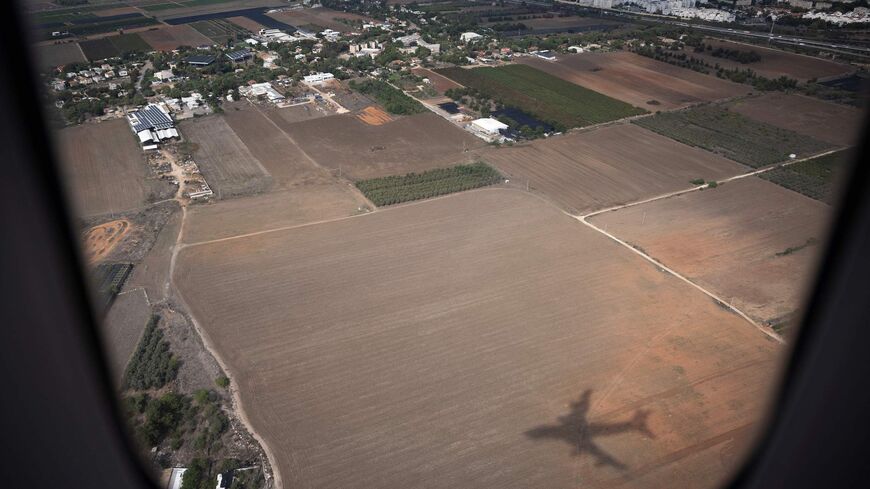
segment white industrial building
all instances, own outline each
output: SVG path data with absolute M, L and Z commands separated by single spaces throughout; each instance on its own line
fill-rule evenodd
M 483 38 L 483 36 L 474 32 L 465 32 L 460 35 L 460 41 L 464 43 L 473 42 Z
M 500 140 L 504 139 L 500 131 L 508 129 L 509 126 L 493 118 L 482 118 L 474 120 L 466 128 L 476 135 L 488 141 Z
M 307 84 L 316 84 L 324 82 L 329 80 L 334 79 L 334 75 L 331 73 L 313 73 L 315 74 L 308 75 L 303 77 L 303 81 Z
M 282 100 L 285 98 L 282 94 L 275 90 L 269 82 L 264 82 L 262 83 L 258 83 L 246 86 L 239 87 L 239 93 L 244 96 L 251 97 L 256 97 L 263 96 L 267 97 L 269 101 L 276 102 Z
M 132 130 L 137 136 L 143 145 L 148 144 L 158 143 L 165 140 L 179 137 L 177 130 L 174 126 L 174 122 L 166 109 L 156 104 L 150 104 L 145 107 L 127 114 L 127 118 Z

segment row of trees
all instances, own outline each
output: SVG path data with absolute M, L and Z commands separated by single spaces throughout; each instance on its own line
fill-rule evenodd
M 174 380 L 179 368 L 179 360 L 171 353 L 168 342 L 164 338 L 163 332 L 158 326 L 159 317 L 155 315 L 150 318 L 137 348 L 127 367 L 124 377 L 124 383 L 125 387 L 139 390 L 159 388 Z
M 381 206 L 428 198 L 494 184 L 500 182 L 502 177 L 497 171 L 485 163 L 478 162 L 470 165 L 460 165 L 449 168 L 431 170 L 421 173 L 412 173 L 402 176 L 392 176 L 361 181 L 356 183 L 357 187 L 376 205 Z

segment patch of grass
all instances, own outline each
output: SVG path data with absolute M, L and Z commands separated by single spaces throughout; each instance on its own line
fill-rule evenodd
M 659 113 L 653 116 L 634 120 L 633 123 L 688 145 L 700 147 L 754 168 L 785 161 L 793 153 L 799 156 L 806 156 L 829 149 L 832 145 L 790 131 L 752 120 L 738 113 L 727 110 L 717 106 L 708 105 L 680 111 Z
M 503 177 L 494 169 L 481 161 L 470 165 L 460 165 L 449 168 L 431 170 L 418 174 L 412 173 L 402 176 L 393 176 L 360 181 L 355 184 L 364 195 L 376 205 L 381 206 L 428 198 L 490 185 L 500 182 Z
M 224 376 L 221 376 L 215 379 L 215 383 L 217 386 L 225 389 L 226 388 L 230 385 L 230 381 L 228 377 Z
M 526 65 L 509 65 L 501 67 L 493 68 L 488 67 L 471 69 L 457 68 L 448 68 L 435 71 L 467 87 L 471 87 L 507 107 L 514 107 L 554 126 L 559 129 L 582 127 L 647 113 L 645 109 L 639 108 L 548 74 L 542 71 Z
M 690 183 L 694 185 L 703 185 L 705 182 L 706 181 L 702 178 L 698 178 L 696 179 L 690 180 Z
M 110 41 L 119 52 L 121 54 L 134 51 L 143 53 L 153 51 L 153 48 L 148 44 L 136 33 L 125 34 L 114 36 L 108 38 Z
M 165 385 L 176 377 L 179 366 L 179 361 L 170 351 L 168 342 L 164 338 L 163 331 L 158 328 L 159 317 L 155 315 L 149 321 L 137 348 L 127 367 L 124 377 L 124 383 L 125 387 L 139 390 L 155 388 L 159 388 Z
M 708 183 L 707 181 L 708 188 L 717 188 L 719 185 L 719 183 L 715 181 L 709 181 Z
M 426 110 L 421 104 L 394 87 L 383 81 L 370 79 L 366 79 L 360 82 L 352 81 L 348 84 L 352 89 L 373 97 L 391 114 L 404 115 L 421 113 Z
M 850 151 L 842 151 L 785 166 L 760 174 L 761 178 L 814 199 L 830 204 L 835 200 L 834 189 L 837 175 L 850 161 L 853 155 Z

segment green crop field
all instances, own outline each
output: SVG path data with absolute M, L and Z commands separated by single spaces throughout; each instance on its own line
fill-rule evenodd
M 797 133 L 752 120 L 740 114 L 712 105 L 708 105 L 681 111 L 661 113 L 654 116 L 638 119 L 632 122 L 638 125 L 688 145 L 700 147 L 754 168 L 765 166 L 787 160 L 790 154 L 795 154 L 799 157 L 806 157 L 832 148 L 830 144 L 819 141 Z
M 645 110 L 566 81 L 526 65 L 508 65 L 503 67 L 470 69 L 458 68 L 448 68 L 435 71 L 467 87 L 473 88 L 481 92 L 486 96 L 506 106 L 517 108 L 559 128 L 582 127 L 647 113 Z
M 775 169 L 758 175 L 764 179 L 817 200 L 831 204 L 836 200 L 835 192 L 835 184 L 840 173 L 851 160 L 854 155 L 848 150 L 838 152 Z
M 378 206 L 390 205 L 408 201 L 418 200 L 490 185 L 500 182 L 502 178 L 497 171 L 485 163 L 480 162 L 469 165 L 459 165 L 451 168 L 437 169 L 419 173 L 412 173 L 402 176 L 391 176 L 360 181 L 355 184 L 368 199 Z

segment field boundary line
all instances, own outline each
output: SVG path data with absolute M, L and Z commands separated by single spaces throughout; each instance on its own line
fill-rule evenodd
M 587 221 L 585 216 L 570 216 L 580 222 L 606 236 L 625 247 L 662 270 L 679 279 L 705 294 L 722 306 L 741 317 L 769 337 L 780 343 L 784 343 L 784 340 L 778 334 L 759 324 L 739 309 L 710 291 L 692 281 L 678 272 L 668 267 L 659 261 L 612 234 Z
M 265 119 L 289 141 L 309 162 L 313 167 L 321 170 L 331 177 L 337 178 L 338 182 L 346 181 L 352 189 L 353 192 L 369 206 L 370 206 L 373 212 L 379 208 L 357 189 L 349 179 L 344 179 L 340 177 L 335 177 L 332 170 L 321 165 L 302 148 L 290 134 L 279 126 L 255 104 L 249 100 L 246 101 L 257 111 L 259 115 Z
M 589 218 L 605 213 L 619 210 L 702 190 L 710 187 L 710 183 L 668 193 L 638 201 L 607 208 L 581 215 L 566 214 L 620 244 L 654 265 L 702 292 L 724 307 L 741 317 L 767 336 L 780 343 L 784 343 L 784 339 L 780 335 L 758 323 L 737 307 L 656 259 L 627 242 L 588 221 Z M 777 169 L 786 167 L 801 162 L 835 153 L 848 148 L 840 147 L 803 158 L 788 161 L 716 181 L 719 184 L 735 181 L 758 175 Z
M 660 200 L 710 188 L 710 182 L 704 184 L 663 194 L 649 198 L 641 200 L 618 205 L 582 214 L 568 214 L 573 217 L 578 218 L 590 218 L 605 213 L 615 211 L 648 203 Z M 801 162 L 825 156 L 845 150 L 850 146 L 836 148 L 802 158 L 787 161 L 775 164 L 723 179 L 714 181 L 717 185 L 739 180 L 769 172 L 780 168 L 784 168 Z

